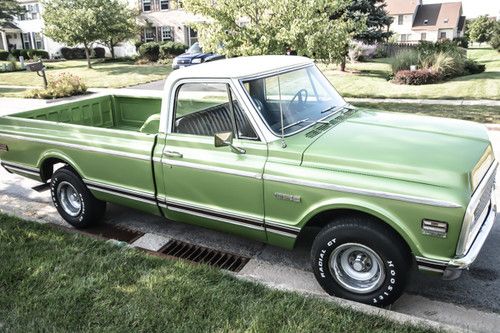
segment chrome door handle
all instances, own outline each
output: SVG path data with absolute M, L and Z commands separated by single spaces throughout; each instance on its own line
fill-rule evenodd
M 184 155 L 178 152 L 172 151 L 164 151 L 163 154 L 165 157 L 169 157 L 182 158 L 183 156 Z

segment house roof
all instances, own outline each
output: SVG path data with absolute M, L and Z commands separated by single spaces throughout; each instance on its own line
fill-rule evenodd
M 391 15 L 408 14 L 412 14 L 414 13 L 416 8 L 421 2 L 421 0 L 385 0 L 386 4 L 385 10 Z
M 15 25 L 14 23 L 10 22 L 0 22 L 0 30 L 5 31 L 20 31 L 20 28 Z
M 430 4 L 419 6 L 413 25 L 413 30 L 427 30 L 450 29 L 457 27 L 462 13 L 462 2 L 448 2 L 450 3 Z
M 147 25 L 148 22 L 154 26 L 164 26 L 183 25 L 191 23 L 198 23 L 207 21 L 203 17 L 187 12 L 183 10 L 171 10 L 167 11 L 160 11 L 148 13 L 142 13 L 138 18 L 139 24 L 143 25 Z
M 466 18 L 465 16 L 460 16 L 458 23 L 458 28 L 457 26 L 458 31 L 460 31 L 464 30 L 465 26 L 465 22 Z

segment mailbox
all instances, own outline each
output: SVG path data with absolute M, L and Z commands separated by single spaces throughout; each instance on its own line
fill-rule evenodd
M 44 66 L 42 62 L 34 62 L 36 63 L 32 63 L 26 64 L 26 66 L 27 70 L 33 72 L 38 72 L 43 70 L 44 68 Z

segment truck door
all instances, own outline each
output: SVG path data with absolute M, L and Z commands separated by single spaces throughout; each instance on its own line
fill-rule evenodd
M 161 159 L 161 166 L 163 170 L 164 198 L 159 198 L 164 213 L 168 218 L 234 233 L 261 240 L 265 240 L 264 219 L 263 186 L 262 176 L 267 155 L 267 145 L 260 141 L 245 113 L 230 87 L 229 82 L 218 80 L 211 82 L 192 82 L 187 81 L 176 88 L 171 123 L 168 127 Z M 219 139 L 219 148 L 214 145 L 216 135 Z M 232 136 L 232 147 L 228 146 Z

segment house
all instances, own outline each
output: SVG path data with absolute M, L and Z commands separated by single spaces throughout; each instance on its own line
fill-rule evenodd
M 423 4 L 421 0 L 386 0 L 386 10 L 389 15 L 393 17 L 393 23 L 388 28 L 395 33 L 398 42 L 414 43 L 422 40 L 433 41 L 444 39 L 451 39 L 464 36 L 465 20 L 465 16 L 463 16 L 462 2 L 449 2 L 430 4 Z
M 130 0 L 138 6 L 140 13 L 138 17 L 138 22 L 143 28 L 140 37 L 141 41 L 145 42 L 158 41 L 156 42 L 167 41 L 175 41 L 190 46 L 198 41 L 197 32 L 191 26 L 192 24 L 205 21 L 202 17 L 185 11 L 182 7 L 182 0 Z
M 42 10 L 43 10 L 41 2 L 36 0 L 17 0 L 27 11 L 15 18 L 13 22 L 7 22 L 0 26 L 0 49 L 8 50 L 17 49 L 41 49 L 47 51 L 51 57 L 58 53 L 60 49 L 63 45 L 58 43 L 47 37 L 43 33 L 43 20 L 41 16 Z

